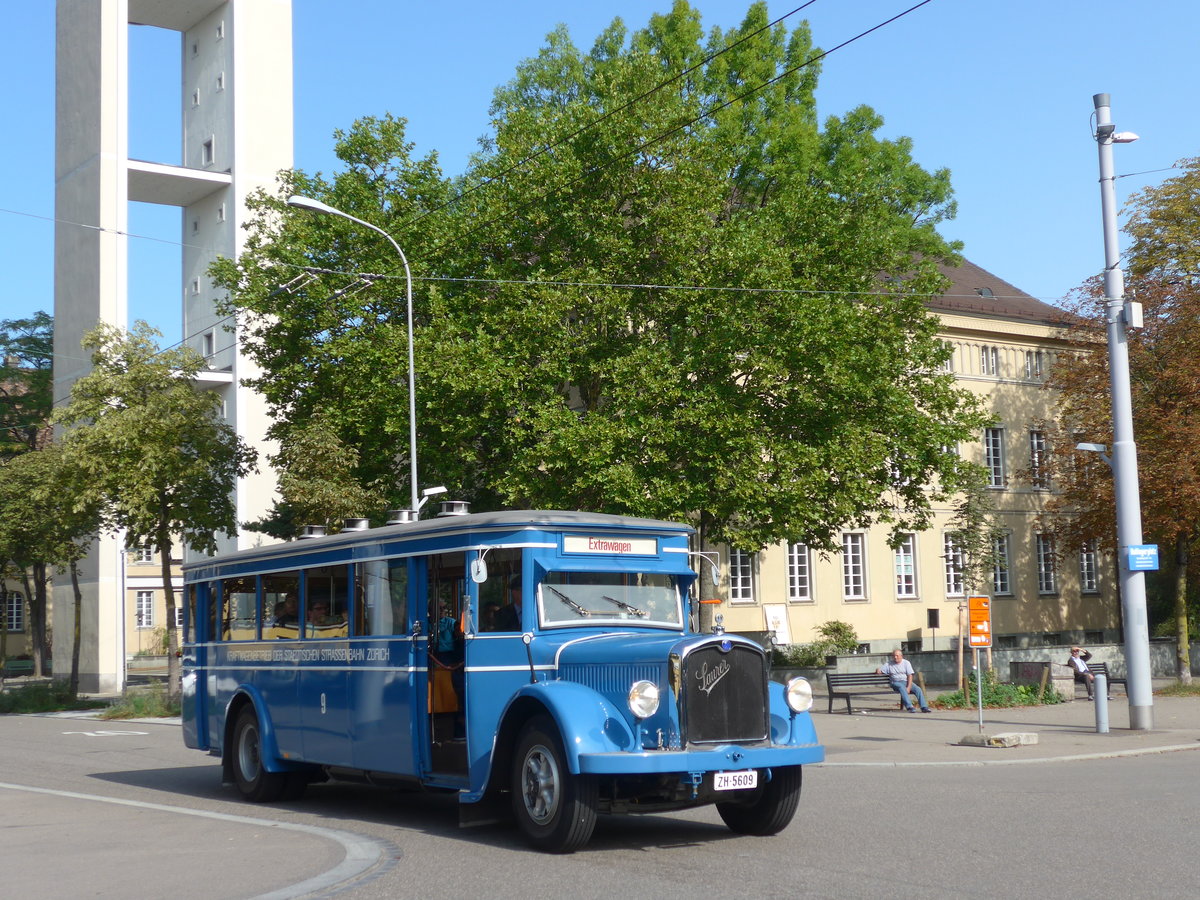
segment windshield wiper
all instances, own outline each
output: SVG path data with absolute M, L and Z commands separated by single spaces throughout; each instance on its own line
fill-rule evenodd
M 625 602 L 605 595 L 601 595 L 602 599 L 607 601 L 623 609 L 632 615 L 639 617 L 645 617 L 648 613 Z
M 558 598 L 563 603 L 575 611 L 580 617 L 586 617 L 591 615 L 591 611 L 585 608 L 567 596 L 550 585 L 543 585 Z

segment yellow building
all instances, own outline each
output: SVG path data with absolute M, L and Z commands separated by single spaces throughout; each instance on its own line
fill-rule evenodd
M 149 657 L 162 657 L 165 653 L 165 641 L 167 620 L 166 601 L 160 556 L 152 550 L 142 547 L 126 549 L 124 620 L 125 656 L 127 660 Z M 182 579 L 180 567 L 182 561 L 179 557 L 171 559 L 171 575 L 175 599 L 175 617 L 177 626 L 182 627 Z
M 1046 376 L 1065 345 L 1061 312 L 967 261 L 957 268 L 943 270 L 954 284 L 927 306 L 942 322 L 941 336 L 954 347 L 950 366 L 962 387 L 981 396 L 995 418 L 976 440 L 959 447 L 959 452 L 987 468 L 989 497 L 1004 535 L 997 542 L 993 577 L 984 590 L 990 595 L 996 647 L 1022 647 L 1119 640 L 1119 613 L 1112 567 L 1096 552 L 1059 554 L 1051 536 L 1039 533 L 1037 519 L 1054 487 L 1044 475 L 1046 446 L 1045 424 L 1054 418 L 1054 397 L 1045 387 Z M 866 652 L 933 650 L 955 647 L 964 597 L 959 557 L 949 529 L 954 510 L 948 505 L 938 509 L 933 528 L 908 536 L 897 550 L 888 545 L 886 529 L 848 530 L 838 537 L 842 552 L 824 555 L 797 544 L 773 546 L 753 555 L 728 547 L 729 564 L 720 606 L 713 606 L 731 632 L 772 632 L 778 644 L 813 642 L 817 626 L 834 619 L 852 625 Z

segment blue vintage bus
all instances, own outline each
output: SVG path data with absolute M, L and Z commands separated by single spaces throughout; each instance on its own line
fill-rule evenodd
M 715 627 L 703 634 L 691 627 L 693 582 L 688 526 L 653 520 L 559 511 L 468 513 L 452 502 L 433 518 L 366 529 L 364 522 L 339 534 L 252 549 L 185 565 L 186 606 L 183 674 L 185 744 L 221 757 L 225 776 L 249 801 L 297 798 L 310 783 L 339 778 L 457 791 L 463 823 L 512 815 L 533 847 L 566 853 L 588 842 L 598 813 L 665 811 L 712 803 L 736 833 L 775 834 L 792 820 L 801 791 L 801 766 L 824 759 L 810 716 L 812 689 L 806 680 L 769 681 L 769 657 L 757 643 Z

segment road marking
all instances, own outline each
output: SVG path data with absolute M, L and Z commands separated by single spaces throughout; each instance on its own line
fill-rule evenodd
M 101 730 L 99 731 L 73 731 L 63 732 L 64 735 L 84 735 L 94 737 L 120 736 L 123 735 L 146 735 L 150 733 L 142 731 L 119 731 Z
M 391 867 L 400 854 L 398 850 L 387 847 L 378 840 L 349 832 L 309 825 L 177 807 L 161 804 L 1 782 L 0 789 L 4 789 L 105 803 L 262 827 L 276 828 L 305 833 L 337 842 L 343 846 L 346 855 L 341 863 L 326 872 L 292 885 L 260 895 L 252 900 L 291 900 L 336 887 L 345 887 L 347 882 L 360 879 L 365 874 L 377 875 Z

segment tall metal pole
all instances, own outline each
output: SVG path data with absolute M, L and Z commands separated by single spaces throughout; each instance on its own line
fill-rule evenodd
M 411 475 L 411 509 L 415 515 L 419 509 L 418 466 L 417 461 L 415 385 L 415 365 L 413 339 L 413 310 L 411 276 L 406 257 L 399 245 L 386 231 L 375 225 L 322 202 L 302 195 L 293 195 L 286 200 L 289 206 L 341 217 L 367 228 L 385 237 L 392 245 L 401 259 L 405 273 L 406 287 L 408 364 L 409 432 Z
M 1145 588 L 1143 572 L 1130 570 L 1126 548 L 1142 544 L 1142 533 L 1136 445 L 1134 441 L 1123 274 L 1120 267 L 1113 159 L 1114 127 L 1111 119 L 1110 98 L 1106 92 L 1093 96 L 1096 119 L 1096 140 L 1098 145 L 1105 259 L 1104 279 L 1113 431 L 1112 463 L 1117 523 L 1118 564 L 1124 623 L 1130 729 L 1148 730 L 1153 728 L 1153 703 Z

